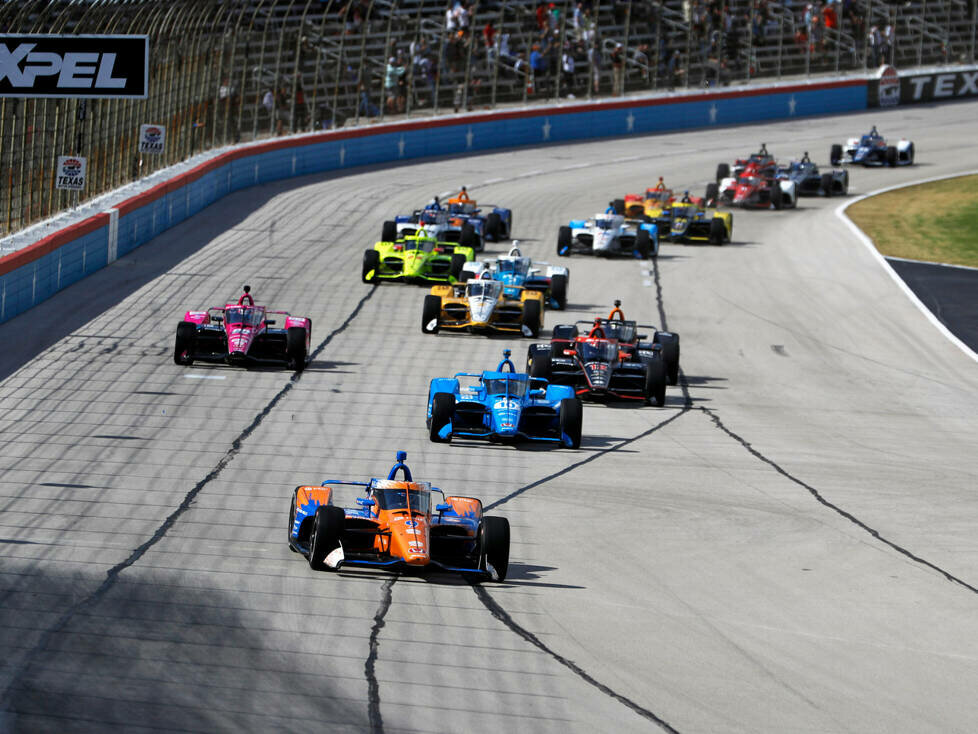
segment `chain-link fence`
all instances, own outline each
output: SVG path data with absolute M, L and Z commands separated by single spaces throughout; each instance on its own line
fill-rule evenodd
M 0 27 L 9 33 L 150 35 L 150 85 L 147 99 L 131 100 L 3 98 L 0 102 L 0 234 L 6 234 L 208 148 L 259 137 L 561 98 L 590 99 L 643 91 L 723 85 L 765 79 L 865 70 L 886 62 L 902 67 L 975 61 L 976 0 L 911 0 L 897 4 L 875 0 L 835 0 L 831 3 L 764 0 L 610 0 L 538 2 L 531 0 L 220 0 L 8 0 L 0 5 Z M 62 155 L 87 157 L 88 177 L 83 192 L 55 189 L 55 161 Z M 163 154 L 139 154 L 137 140 L 141 124 L 164 125 L 167 139 Z

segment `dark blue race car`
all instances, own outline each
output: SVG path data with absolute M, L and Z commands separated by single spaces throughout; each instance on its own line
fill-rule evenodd
M 906 139 L 901 139 L 895 144 L 888 144 L 873 125 L 870 132 L 858 138 L 850 138 L 845 145 L 836 144 L 832 145 L 830 153 L 830 163 L 834 166 L 842 164 L 860 164 L 866 166 L 891 166 L 913 165 L 915 153 L 914 143 Z
M 525 440 L 554 442 L 570 448 L 579 448 L 582 434 L 582 405 L 572 386 L 552 385 L 545 379 L 531 378 L 528 374 L 516 372 L 508 348 L 495 371 L 484 371 L 480 374 L 458 373 L 452 378 L 436 378 L 431 381 L 428 396 L 427 423 L 430 439 L 435 442 L 448 442 L 454 437 L 483 438 L 495 441 L 510 441 Z

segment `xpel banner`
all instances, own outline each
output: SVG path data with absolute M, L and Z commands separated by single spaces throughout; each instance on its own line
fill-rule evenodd
M 147 35 L 76 35 L 0 34 L 0 97 L 45 97 L 112 98 L 122 99 L 143 98 L 147 97 L 149 44 Z

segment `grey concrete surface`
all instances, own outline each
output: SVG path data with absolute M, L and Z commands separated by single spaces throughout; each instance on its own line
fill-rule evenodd
M 665 245 L 656 265 L 571 258 L 570 311 L 546 314 L 546 326 L 604 312 L 620 297 L 627 315 L 681 332 L 683 386 L 670 389 L 666 408 L 587 405 L 580 451 L 472 444 L 431 445 L 424 429 L 424 402 L 429 378 L 494 365 L 506 345 L 522 356 L 528 341 L 420 333 L 421 287 L 361 284 L 358 263 L 386 216 L 465 183 L 476 197 L 512 206 L 525 253 L 554 261 L 556 226 L 664 178 L 673 187 L 702 190 L 718 164 L 766 144 L 780 158 L 811 151 L 822 163 L 831 144 L 877 123 L 883 133 L 916 140 L 919 165 L 909 169 L 852 171 L 852 193 L 974 166 L 960 151 L 971 146 L 978 103 L 964 103 L 501 153 L 280 184 L 238 193 L 40 307 L 0 327 L 0 600 L 0 729 L 12 731 L 172 731 L 581 732 L 972 732 L 978 722 L 978 498 L 978 378 L 974 364 L 929 324 L 833 213 L 838 200 L 805 199 L 797 211 L 735 213 L 734 244 L 724 247 Z M 299 483 L 380 475 L 402 447 L 416 476 L 482 500 L 513 525 L 512 565 L 507 583 L 476 588 L 454 577 L 394 577 L 372 572 L 315 573 L 285 545 L 289 492 Z M 315 357 L 305 373 L 172 365 L 173 331 L 184 309 L 220 304 L 248 281 L 260 302 L 313 318 Z

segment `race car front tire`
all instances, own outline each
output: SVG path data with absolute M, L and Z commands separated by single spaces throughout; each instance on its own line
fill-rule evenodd
M 542 305 L 540 300 L 528 300 L 524 302 L 521 326 L 530 331 L 529 336 L 534 337 L 538 336 L 542 326 Z
M 566 256 L 570 254 L 572 243 L 572 229 L 568 226 L 561 226 L 558 231 L 557 246 L 557 254 L 561 256 Z
M 452 277 L 457 280 L 460 279 L 466 260 L 465 254 L 460 253 L 454 253 L 451 259 L 450 272 Z
M 723 245 L 726 239 L 726 228 L 723 220 L 719 217 L 714 217 L 711 221 L 710 227 L 709 242 L 714 245 Z
M 842 148 L 841 144 L 832 144 L 830 151 L 830 165 L 835 166 L 840 165 L 842 158 Z
M 896 146 L 888 146 L 886 149 L 885 156 L 887 165 L 892 167 L 897 165 L 898 156 Z
M 481 249 L 481 243 L 475 230 L 474 226 L 470 223 L 465 223 L 462 227 L 459 238 L 459 244 L 464 247 L 470 247 L 474 249 Z
M 378 272 L 380 268 L 380 255 L 378 251 L 373 249 L 369 249 L 364 252 L 362 267 L 362 281 L 365 283 L 371 283 L 377 280 Z
M 453 395 L 448 393 L 437 393 L 433 396 L 432 405 L 431 418 L 429 428 L 429 437 L 432 442 L 439 443 L 446 443 L 451 441 L 451 434 L 446 438 L 442 438 L 439 434 L 443 427 L 451 423 L 454 416 L 455 408 L 455 399 Z
M 665 405 L 665 395 L 667 378 L 665 360 L 663 359 L 654 359 L 646 364 L 646 399 L 648 403 L 661 407 Z
M 620 215 L 625 215 L 625 199 L 615 199 L 612 203 L 615 214 Z
M 340 546 L 340 537 L 344 528 L 345 514 L 342 508 L 330 505 L 321 505 L 316 510 L 310 535 L 309 546 L 310 552 L 308 558 L 309 565 L 314 570 L 324 570 L 328 568 L 324 562 L 327 555 Z
M 306 361 L 307 352 L 306 343 L 306 329 L 302 327 L 289 327 L 286 336 L 286 358 L 289 370 L 300 371 L 304 369 Z
M 712 182 L 707 184 L 704 196 L 704 205 L 710 207 L 715 207 L 719 199 L 719 184 Z
M 429 294 L 425 297 L 423 305 L 422 326 L 422 333 L 429 334 L 436 334 L 439 329 L 439 323 L 441 311 L 441 297 Z
M 287 541 L 290 549 L 294 552 L 299 552 L 297 548 L 293 545 L 292 530 L 294 524 L 296 512 L 296 493 L 293 491 L 292 499 L 290 508 Z
M 535 378 L 541 378 L 549 380 L 551 377 L 551 355 L 547 353 L 542 352 L 535 354 L 531 352 L 528 356 L 530 377 Z
M 550 294 L 551 298 L 557 303 L 557 309 L 562 310 L 567 306 L 567 295 L 568 277 L 562 274 L 558 274 L 551 277 Z
M 193 357 L 197 326 L 193 322 L 182 321 L 177 327 L 175 339 L 174 356 L 174 362 L 178 365 L 187 366 L 193 364 Z
M 717 168 L 716 175 L 716 183 L 719 184 L 724 178 L 728 178 L 730 175 L 730 168 L 729 164 L 725 163 L 720 163 Z
M 784 195 L 779 183 L 775 180 L 772 184 L 771 195 L 771 202 L 776 210 L 781 210 L 784 205 Z
M 640 259 L 648 259 L 657 255 L 657 252 L 653 254 L 652 249 L 652 243 L 650 234 L 647 230 L 639 229 L 635 239 L 635 245 L 636 251 Z
M 581 443 L 583 407 L 580 398 L 565 398 L 561 400 L 559 418 L 559 428 L 561 435 L 561 440 L 565 435 L 570 441 L 570 448 L 579 448 Z
M 388 220 L 383 223 L 382 230 L 381 241 L 386 242 L 394 242 L 397 238 L 397 227 L 396 222 Z
M 481 542 L 483 561 L 483 568 L 487 570 L 485 565 L 487 561 L 496 572 L 495 581 L 504 581 L 508 572 L 510 541 L 510 529 L 508 519 L 494 516 L 483 516 L 481 528 Z
M 498 242 L 501 238 L 502 226 L 501 218 L 498 212 L 491 212 L 487 217 L 485 231 L 487 238 L 494 242 Z
M 820 188 L 826 197 L 830 197 L 833 195 L 834 179 L 833 174 L 829 173 L 824 173 L 821 177 L 821 184 Z

